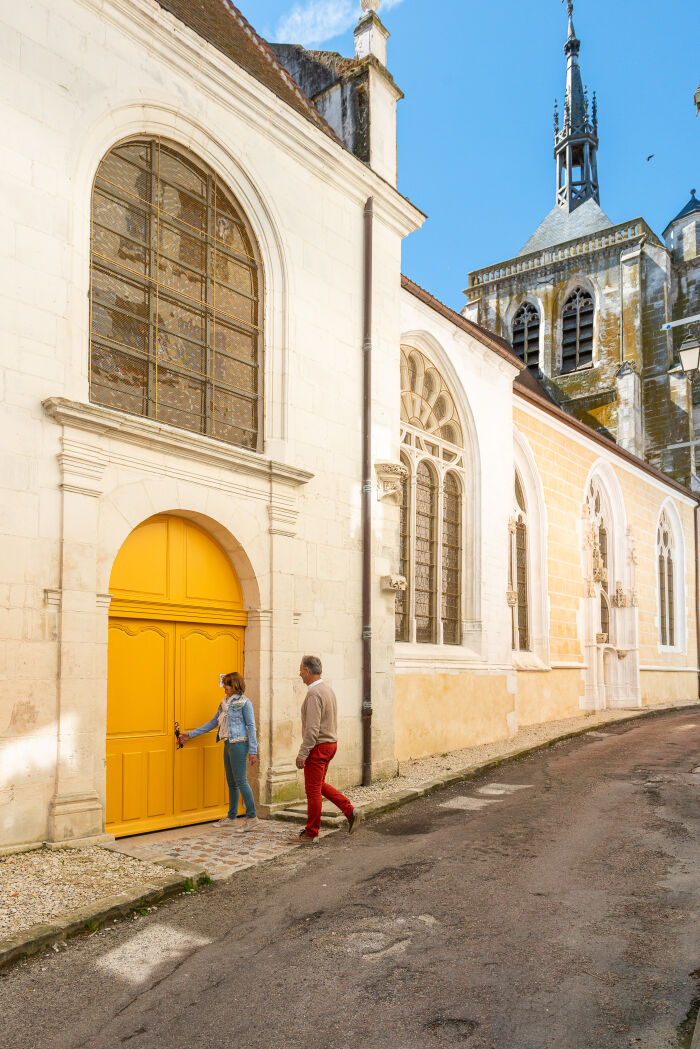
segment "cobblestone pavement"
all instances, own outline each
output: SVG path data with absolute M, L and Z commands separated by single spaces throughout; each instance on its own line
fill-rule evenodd
M 261 820 L 255 829 L 241 835 L 231 827 L 219 827 L 209 824 L 177 830 L 119 839 L 109 847 L 113 850 L 149 862 L 175 860 L 184 861 L 205 869 L 213 880 L 226 879 L 235 873 L 280 855 L 297 846 L 285 841 L 299 829 L 288 823 L 272 820 Z

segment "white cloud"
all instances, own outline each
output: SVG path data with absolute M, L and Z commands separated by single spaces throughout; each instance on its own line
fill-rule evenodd
M 358 0 L 305 0 L 305 2 L 295 4 L 291 11 L 280 19 L 275 29 L 275 41 L 289 42 L 307 46 L 319 44 L 346 31 L 356 23 L 361 12 Z M 382 9 L 395 6 L 403 0 L 383 0 Z

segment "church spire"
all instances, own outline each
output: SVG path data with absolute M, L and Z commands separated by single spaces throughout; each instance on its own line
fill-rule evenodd
M 568 0 L 568 36 L 564 49 L 567 59 L 567 79 L 563 121 L 560 131 L 555 124 L 555 157 L 557 164 L 556 198 L 558 206 L 570 213 L 591 197 L 599 204 L 599 192 L 597 170 L 597 101 L 594 94 L 592 122 L 589 109 L 588 94 L 584 89 L 579 62 L 581 42 L 576 36 L 573 21 L 573 0 Z

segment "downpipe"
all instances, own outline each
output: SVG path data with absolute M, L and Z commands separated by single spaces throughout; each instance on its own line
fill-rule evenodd
M 369 197 L 364 208 L 363 351 L 362 484 L 361 516 L 362 520 L 362 755 L 362 786 L 368 786 L 372 780 L 372 683 L 371 650 L 372 636 L 371 617 L 372 613 L 371 590 L 372 575 L 371 568 L 372 544 L 371 499 L 372 486 L 371 471 L 371 375 L 372 353 L 372 272 L 373 250 L 373 197 Z

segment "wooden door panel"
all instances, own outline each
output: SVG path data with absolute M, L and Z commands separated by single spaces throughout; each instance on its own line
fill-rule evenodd
M 223 694 L 219 684 L 219 674 L 243 669 L 243 628 L 198 624 L 178 624 L 176 633 L 177 667 L 175 703 L 180 725 L 189 730 L 209 721 L 214 716 Z M 175 767 L 175 811 L 205 818 L 207 813 L 222 815 L 227 811 L 228 793 L 223 764 L 222 743 L 216 743 L 216 728 L 208 734 L 194 739 L 177 756 L 186 758 Z
M 165 826 L 173 818 L 173 729 L 174 721 L 173 688 L 175 649 L 175 624 L 161 622 L 112 618 L 109 625 L 108 659 L 107 750 L 107 830 L 120 835 L 154 829 L 153 820 Z

